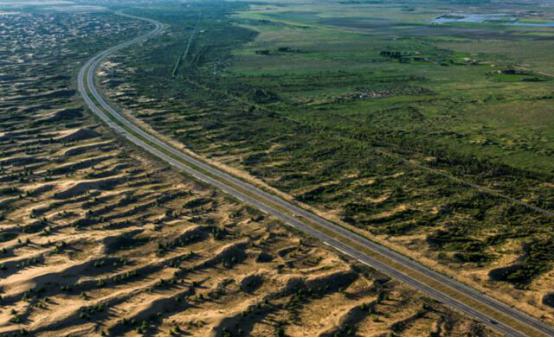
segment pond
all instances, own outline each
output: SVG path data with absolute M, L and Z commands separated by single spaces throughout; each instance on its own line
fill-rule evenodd
M 435 18 L 432 22 L 437 24 L 454 23 L 477 23 L 505 21 L 515 20 L 515 18 L 507 16 L 503 14 L 447 14 Z
M 521 22 L 515 22 L 510 25 L 518 26 L 537 27 L 554 27 L 554 22 L 543 22 L 539 23 Z
M 432 23 L 436 24 L 459 23 L 496 23 L 500 24 L 516 26 L 537 27 L 554 27 L 554 22 L 520 22 L 517 18 L 503 14 L 448 14 L 446 15 L 442 15 L 432 20 Z

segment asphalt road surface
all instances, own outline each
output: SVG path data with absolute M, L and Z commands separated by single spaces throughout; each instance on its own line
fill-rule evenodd
M 543 335 L 554 336 L 554 328 L 541 321 L 450 278 L 420 264 L 403 255 L 382 246 L 274 195 L 208 164 L 198 157 L 194 157 L 175 148 L 143 130 L 109 104 L 97 90 L 94 79 L 95 73 L 101 62 L 109 56 L 134 44 L 140 44 L 164 31 L 164 25 L 154 20 L 118 13 L 120 15 L 148 22 L 153 25 L 154 29 L 143 35 L 110 48 L 97 54 L 84 64 L 78 73 L 78 88 L 86 104 L 93 113 L 117 133 L 132 143 L 179 170 L 199 180 L 209 184 L 303 232 L 321 241 L 325 244 L 375 269 L 407 284 L 440 302 L 479 320 L 484 324 L 507 336 Z

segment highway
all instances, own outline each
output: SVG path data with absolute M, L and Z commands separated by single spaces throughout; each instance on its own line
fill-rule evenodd
M 86 104 L 93 114 L 99 118 L 118 134 L 140 148 L 172 166 L 178 170 L 219 189 L 253 207 L 280 220 L 286 224 L 363 263 L 395 279 L 403 282 L 431 297 L 478 320 L 502 334 L 509 336 L 554 336 L 554 328 L 541 321 L 433 270 L 407 257 L 359 235 L 277 196 L 269 193 L 259 188 L 207 163 L 200 158 L 181 151 L 142 129 L 109 104 L 99 92 L 95 84 L 95 74 L 101 62 L 111 55 L 134 44 L 139 44 L 163 32 L 164 25 L 154 20 L 117 13 L 123 16 L 145 21 L 153 25 L 154 29 L 143 35 L 110 48 L 95 55 L 84 64 L 79 72 L 77 80 L 78 89 Z

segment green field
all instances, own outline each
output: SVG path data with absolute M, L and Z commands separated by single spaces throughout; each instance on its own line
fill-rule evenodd
M 165 135 L 176 139 L 198 153 L 247 172 L 297 199 L 423 260 L 436 262 L 439 268 L 525 302 L 531 311 L 549 311 L 539 300 L 552 284 L 554 225 L 548 211 L 554 210 L 554 60 L 554 27 L 514 26 L 508 21 L 433 23 L 433 19 L 446 14 L 499 13 L 521 23 L 554 22 L 554 8 L 545 1 L 540 10 L 523 2 L 473 1 L 381 1 L 377 0 L 313 1 L 289 1 L 241 2 L 204 1 L 181 4 L 171 2 L 134 9 L 137 14 L 153 17 L 170 25 L 164 37 L 112 59 L 124 66 L 113 69 L 114 78 L 105 85 L 110 89 L 121 89 L 122 81 L 133 89 L 113 99 Z M 480 191 L 467 184 L 476 184 L 499 192 L 504 198 Z M 548 212 L 535 211 L 507 197 L 542 208 Z M 193 33 L 189 52 L 184 55 Z

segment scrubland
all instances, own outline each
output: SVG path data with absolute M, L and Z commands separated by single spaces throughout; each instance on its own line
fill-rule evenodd
M 161 9 L 137 12 L 164 21 L 170 26 L 161 39 L 131 53 L 116 55 L 105 65 L 99 80 L 113 102 L 162 135 L 258 184 L 276 190 L 327 217 L 544 320 L 552 323 L 553 261 L 553 144 L 554 121 L 550 112 L 554 88 L 549 54 L 543 51 L 551 49 L 552 27 L 518 26 L 505 22 L 434 24 L 433 19 L 445 15 L 501 12 L 519 22 L 554 22 L 554 10 L 546 3 L 541 3 L 541 12 L 518 2 L 503 3 L 492 1 L 470 6 L 462 0 L 437 5 L 434 1 L 401 2 L 379 1 L 268 1 L 252 3 L 206 3 L 174 7 L 170 16 Z
M 195 335 L 486 335 L 493 334 L 481 324 L 465 317 L 366 266 L 362 266 L 217 191 L 196 182 L 170 169 L 116 137 L 84 108 L 74 89 L 74 76 L 80 64 L 94 53 L 147 29 L 138 22 L 105 13 L 63 13 L 44 10 L 0 16 L 0 151 L 0 336 Z M 143 100 L 126 94 L 118 97 L 130 104 L 144 104 Z

